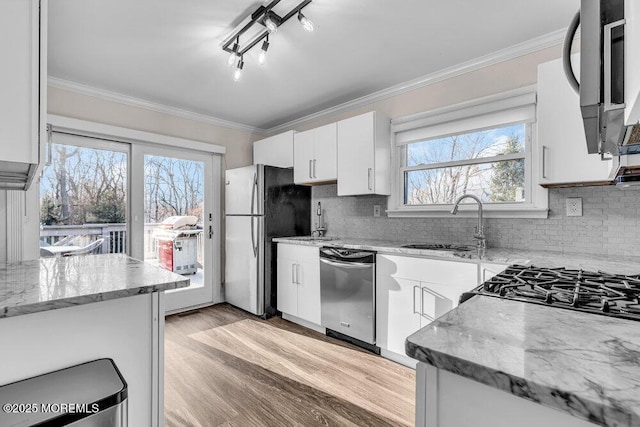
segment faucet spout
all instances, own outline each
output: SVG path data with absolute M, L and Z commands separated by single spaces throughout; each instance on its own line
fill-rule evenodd
M 482 202 L 480 198 L 474 195 L 470 194 L 465 194 L 457 198 L 451 211 L 453 215 L 457 214 L 459 205 L 462 200 L 469 198 L 475 201 L 478 205 L 478 221 L 476 231 L 474 234 L 474 238 L 477 240 L 477 244 L 478 254 L 481 259 L 484 256 L 486 248 L 486 239 L 484 234 L 483 217 L 483 206 Z

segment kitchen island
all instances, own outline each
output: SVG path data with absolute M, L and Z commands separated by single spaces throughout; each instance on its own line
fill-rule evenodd
M 407 354 L 418 361 L 416 426 L 541 426 L 640 426 L 640 324 L 636 321 L 484 296 L 475 296 L 409 337 L 406 344 Z
M 162 414 L 164 307 L 163 291 L 189 286 L 189 279 L 120 254 L 50 258 L 0 265 L 0 386 L 9 383 L 92 360 L 103 358 L 112 358 L 128 384 L 129 400 L 129 426 L 160 426 Z

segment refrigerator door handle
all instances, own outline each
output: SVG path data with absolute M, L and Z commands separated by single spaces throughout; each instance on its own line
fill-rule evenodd
M 258 184 L 257 179 L 257 173 L 254 173 L 254 179 L 252 188 L 251 201 L 251 210 L 250 212 L 252 216 L 255 212 L 254 210 L 255 208 L 255 200 L 257 189 Z M 253 221 L 252 223 L 252 228 L 253 226 Z
M 257 256 L 257 247 L 255 237 L 255 230 L 254 223 L 255 217 L 252 216 L 251 219 L 251 238 L 252 246 L 254 257 L 255 259 Z

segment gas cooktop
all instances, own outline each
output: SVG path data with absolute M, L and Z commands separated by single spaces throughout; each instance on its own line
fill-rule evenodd
M 580 270 L 573 270 L 562 268 L 544 268 L 533 266 L 511 265 L 503 272 L 486 281 L 473 291 L 465 293 L 459 298 L 461 303 L 475 295 L 485 295 L 502 298 L 600 314 L 640 321 L 640 274 L 630 276 Z

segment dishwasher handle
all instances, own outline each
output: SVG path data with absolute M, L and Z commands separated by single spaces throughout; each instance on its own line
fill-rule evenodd
M 320 262 L 333 266 L 338 267 L 350 269 L 358 269 L 371 268 L 375 265 L 371 263 L 345 262 L 331 261 L 324 258 L 320 258 Z

